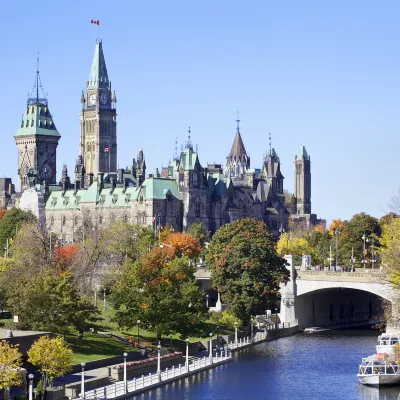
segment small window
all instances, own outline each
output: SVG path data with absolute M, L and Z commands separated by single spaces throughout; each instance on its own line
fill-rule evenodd
M 128 221 L 128 216 L 125 212 L 124 217 L 124 222 L 127 223 Z
M 62 218 L 62 225 L 64 226 L 66 223 L 66 218 L 64 215 Z
M 34 112 L 35 108 L 33 106 L 32 108 L 32 114 L 34 114 Z
M 32 119 L 31 123 L 31 127 L 35 126 L 34 125 L 34 120 Z
M 50 221 L 50 225 L 53 226 L 54 222 L 54 217 L 52 216 Z
M 26 123 L 26 127 L 30 126 L 29 125 L 29 120 L 27 120 Z
M 99 218 L 99 224 L 101 225 L 103 221 L 101 215 Z
M 77 225 L 78 225 L 78 216 L 75 216 L 74 220 L 74 224 Z

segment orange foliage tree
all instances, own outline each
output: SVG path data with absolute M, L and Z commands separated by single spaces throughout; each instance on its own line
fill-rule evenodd
M 66 245 L 61 247 L 57 247 L 55 250 L 55 264 L 59 269 L 64 271 L 65 270 L 69 268 L 72 264 L 79 250 L 80 249 L 78 245 L 74 245 L 70 244 L 72 245 Z
M 334 236 L 334 233 L 335 229 L 339 229 L 339 230 L 343 229 L 344 225 L 344 222 L 340 219 L 332 220 L 329 230 L 330 235 L 333 236 Z
M 172 233 L 166 238 L 164 243 L 168 246 L 163 246 L 163 250 L 170 258 L 175 257 L 179 257 L 186 256 L 191 259 L 197 258 L 201 252 L 201 248 L 198 240 L 191 235 L 187 233 Z
M 7 210 L 5 209 L 1 209 L 0 212 L 0 221 L 1 221 L 7 212 Z

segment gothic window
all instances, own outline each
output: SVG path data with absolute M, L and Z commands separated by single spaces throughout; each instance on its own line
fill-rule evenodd
M 146 218 L 147 220 L 146 215 L 145 213 L 143 214 L 142 215 L 142 224 L 146 224 Z
M 34 114 L 34 110 L 35 110 L 33 106 L 32 108 L 32 114 Z
M 62 225 L 64 226 L 66 223 L 66 218 L 64 215 L 62 218 Z
M 78 225 L 78 216 L 75 216 L 74 220 L 74 224 L 77 225 Z
M 200 200 L 197 198 L 196 197 L 195 204 L 195 217 L 199 218 L 201 214 L 201 210 L 200 206 L 201 208 Z
M 101 215 L 99 218 L 99 224 L 101 225 L 103 221 Z
M 26 127 L 28 127 L 29 123 L 28 119 L 26 122 Z
M 29 114 L 29 110 L 30 110 L 28 106 L 26 114 Z
M 31 123 L 31 127 L 35 126 L 34 125 L 34 120 L 32 119 Z
M 128 221 L 128 216 L 126 212 L 124 215 L 124 222 L 127 223 Z
M 50 220 L 50 225 L 53 226 L 54 224 L 54 217 L 52 216 Z

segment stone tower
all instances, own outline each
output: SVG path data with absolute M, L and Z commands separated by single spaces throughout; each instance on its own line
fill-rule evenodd
M 311 214 L 311 163 L 310 158 L 304 146 L 302 146 L 299 151 L 295 158 L 294 192 L 296 199 L 297 214 Z
M 109 81 L 102 45 L 102 41 L 97 41 L 89 78 L 86 84 L 86 93 L 82 92 L 81 102 L 82 108 L 80 122 L 80 153 L 82 157 L 87 177 L 91 174 L 97 175 L 100 172 L 117 172 L 117 140 L 116 117 L 116 103 L 115 90 L 112 94 L 110 79 Z
M 237 176 L 244 175 L 250 167 L 250 158 L 247 154 L 245 148 L 240 132 L 239 125 L 240 119 L 236 120 L 237 124 L 237 128 L 235 138 L 229 156 L 227 157 L 226 166 L 224 172 L 225 176 L 229 176 L 233 177 Z
M 26 109 L 22 119 L 20 127 L 15 134 L 15 138 L 18 151 L 18 185 L 20 193 L 28 187 L 27 172 L 29 168 L 35 170 L 37 174 L 37 183 L 56 184 L 56 152 L 60 135 L 56 128 L 48 106 L 48 100 L 45 98 L 39 98 L 39 87 L 41 87 L 39 72 L 39 68 L 37 68 L 35 85 L 36 93 L 28 99 Z
M 137 187 L 141 186 L 145 179 L 146 169 L 146 165 L 143 150 L 139 148 L 139 152 L 137 157 L 136 168 L 136 187 Z
M 277 154 L 274 148 L 270 148 L 269 152 L 264 159 L 263 165 L 261 173 L 261 177 L 271 184 L 273 193 L 283 195 L 283 187 L 284 177 L 280 169 L 280 159 Z

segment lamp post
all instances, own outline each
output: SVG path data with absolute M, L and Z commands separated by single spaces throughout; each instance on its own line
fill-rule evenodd
M 104 312 L 106 309 L 106 288 L 104 288 L 104 295 L 103 308 Z
M 219 325 L 216 326 L 217 334 L 217 341 L 216 350 L 219 351 Z
M 31 372 L 28 376 L 29 380 L 29 400 L 33 400 L 33 380 L 34 376 Z
M 161 381 L 161 358 L 160 360 L 161 354 L 161 346 L 160 341 L 157 346 L 158 351 L 157 368 L 158 380 Z
M 212 354 L 212 338 L 213 334 L 211 333 L 209 334 L 210 338 L 210 343 L 209 356 L 211 364 L 213 363 Z
M 140 325 L 141 321 L 139 320 L 137 320 L 137 333 L 138 347 L 140 347 Z
M 209 296 L 210 295 L 206 294 L 206 307 L 209 308 Z
M 250 320 L 251 334 L 251 343 L 253 343 L 253 320 L 252 316 Z
M 124 392 L 126 393 L 128 392 L 127 387 L 127 358 L 128 354 L 125 352 L 123 353 L 124 361 Z
M 363 243 L 363 258 L 364 270 L 365 272 L 366 264 L 366 247 L 365 243 L 367 239 L 367 238 L 364 233 L 362 237 Z
M 336 259 L 336 266 L 335 270 L 337 269 L 338 263 L 338 236 L 340 235 L 341 231 L 336 229 L 335 229 L 334 233 L 336 238 L 336 253 L 335 251 Z
M 84 372 L 85 364 L 83 361 L 81 364 L 82 369 L 81 378 L 81 398 L 84 399 L 85 397 L 85 390 L 84 385 L 85 387 L 84 379 L 85 381 Z
M 235 346 L 237 349 L 238 341 L 238 329 L 237 327 L 238 323 L 239 322 L 235 321 Z
M 189 372 L 189 338 L 187 338 L 186 341 L 186 372 Z
M 374 257 L 374 249 L 373 247 L 375 243 L 375 240 L 372 236 L 369 241 L 370 242 L 371 258 L 371 268 L 374 269 L 374 264 L 376 261 Z

